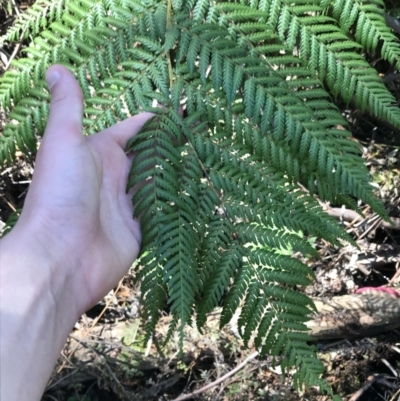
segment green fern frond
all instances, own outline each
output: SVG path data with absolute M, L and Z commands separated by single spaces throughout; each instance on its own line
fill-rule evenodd
M 366 1 L 336 0 L 331 3 L 333 17 L 337 20 L 342 31 L 348 34 L 351 28 L 355 27 L 355 40 L 362 45 L 365 51 L 376 51 L 378 47 L 378 43 L 381 42 L 382 46 L 380 51 L 381 57 L 400 68 L 400 41 L 392 32 L 386 23 L 384 14 L 385 12 L 385 5 L 383 1 L 378 0 L 365 2 Z
M 153 258 L 157 266 L 163 265 L 162 282 L 162 287 L 167 289 L 169 296 L 168 303 L 172 313 L 180 322 L 181 339 L 183 339 L 183 329 L 190 320 L 193 313 L 197 278 L 197 252 L 198 238 L 192 222 L 196 220 L 195 212 L 199 207 L 199 185 L 201 173 L 197 160 L 191 152 L 187 151 L 182 160 L 178 146 L 174 146 L 174 142 L 182 142 L 182 134 L 178 125 L 180 117 L 171 112 L 164 111 L 147 124 L 141 133 L 129 142 L 128 149 L 135 149 L 139 152 L 132 165 L 128 187 L 144 184 L 134 197 L 133 201 L 136 205 L 135 214 L 141 217 L 143 233 L 143 249 L 148 249 L 146 260 Z M 155 217 L 163 221 L 162 227 L 154 224 Z
M 243 18 L 247 15 L 249 20 L 253 18 L 252 11 L 256 10 L 261 14 L 257 21 L 264 20 L 267 28 L 276 32 L 290 50 L 294 51 L 299 41 L 299 60 L 291 56 L 287 61 L 294 63 L 298 62 L 308 67 L 311 73 L 315 71 L 318 78 L 326 83 L 334 96 L 342 96 L 347 103 L 354 101 L 357 107 L 363 111 L 367 109 L 371 113 L 389 122 L 396 127 L 400 127 L 400 113 L 397 107 L 393 106 L 395 99 L 386 89 L 376 71 L 368 65 L 360 53 L 356 51 L 361 45 L 355 42 L 352 47 L 350 38 L 342 31 L 333 17 L 323 16 L 323 8 L 311 0 L 305 4 L 299 0 L 299 6 L 293 6 L 293 2 L 289 3 L 283 0 L 271 0 L 260 2 L 250 2 L 247 6 L 228 3 L 219 3 L 215 6 L 216 10 L 223 14 L 222 20 L 225 25 L 230 24 L 235 31 L 240 31 L 240 23 L 237 23 L 237 9 L 241 10 Z M 390 46 L 399 48 L 393 39 Z M 317 15 L 310 17 L 309 12 L 317 13 Z M 263 18 L 263 13 L 268 14 L 268 19 Z M 264 49 L 261 45 L 259 50 L 261 54 Z M 398 53 L 392 53 L 392 58 Z M 362 35 L 365 40 L 366 32 Z
M 205 259 L 205 262 L 202 267 L 208 274 L 204 277 L 205 273 L 201 272 L 203 276 L 203 282 L 206 284 L 200 293 L 204 294 L 197 310 L 197 324 L 200 331 L 207 319 L 207 313 L 209 313 L 220 304 L 222 298 L 229 288 L 231 279 L 236 273 L 242 265 L 242 259 L 245 254 L 245 250 L 240 245 L 237 240 L 233 240 L 224 250 L 218 249 L 219 243 L 215 243 L 213 252 L 216 257 L 212 266 L 207 266 L 208 259 Z
M 20 15 L 12 27 L 2 36 L 0 36 L 0 46 L 6 42 L 16 42 L 27 38 L 31 35 L 36 36 L 50 25 L 53 21 L 60 20 L 67 4 L 68 4 L 69 0 L 39 0 L 29 7 L 25 13 L 20 14 Z
M 344 138 L 350 133 L 333 128 L 338 124 L 345 124 L 339 112 L 330 111 L 329 119 L 322 116 L 317 117 L 307 104 L 310 98 L 316 99 L 313 108 L 317 110 L 318 101 L 324 101 L 329 95 L 321 88 L 315 89 L 315 82 L 312 78 L 308 81 L 303 77 L 310 76 L 310 71 L 296 69 L 296 73 L 301 75 L 301 83 L 296 83 L 296 78 L 291 85 L 286 85 L 285 78 L 279 79 L 279 72 L 276 74 L 273 63 L 274 59 L 270 57 L 267 65 L 257 58 L 246 58 L 249 68 L 244 64 L 241 49 L 234 49 L 234 42 L 224 41 L 224 49 L 228 48 L 227 55 L 224 54 L 225 50 L 213 49 L 212 35 L 218 38 L 224 31 L 211 25 L 208 31 L 204 25 L 200 35 L 206 36 L 202 42 L 202 48 L 209 48 L 212 55 L 212 76 L 215 90 L 218 91 L 223 84 L 219 79 L 222 70 L 229 74 L 224 80 L 233 84 L 239 80 L 245 79 L 244 96 L 247 117 L 252 117 L 255 123 L 259 123 L 260 108 L 263 112 L 260 127 L 262 132 L 273 129 L 273 140 L 265 141 L 267 153 L 263 160 L 271 160 L 279 170 L 285 169 L 295 181 L 300 180 L 300 163 L 296 160 L 296 156 L 305 152 L 309 152 L 308 162 L 312 164 L 310 169 L 303 165 L 303 182 L 314 193 L 314 181 L 320 182 L 319 193 L 321 197 L 332 201 L 334 193 L 340 192 L 349 193 L 345 183 L 354 179 L 358 181 L 361 177 L 359 167 L 355 168 L 349 155 L 353 152 L 355 160 L 359 156 L 360 152 L 356 145 Z M 347 147 L 348 152 L 344 160 L 340 155 L 342 148 L 332 145 L 335 141 L 326 136 L 330 123 L 332 128 L 328 131 L 337 137 L 338 142 L 344 137 L 343 145 Z M 287 150 L 283 150 L 279 143 L 283 141 L 291 142 L 290 159 L 286 159 Z M 313 171 L 317 165 L 327 167 L 324 174 L 318 177 L 313 177 Z M 236 5 L 226 3 L 223 7 L 220 2 L 219 9 L 236 9 Z M 224 87 L 228 101 L 232 101 L 231 88 Z M 337 188 L 323 188 L 322 183 L 333 183 Z M 365 169 L 363 186 L 368 185 L 368 174 Z M 358 198 L 363 191 L 360 187 L 357 192 L 352 194 Z M 344 162 L 348 165 L 335 165 L 334 160 Z M 287 63 L 277 56 L 274 61 L 281 63 Z M 196 36 L 195 41 L 200 40 L 193 29 L 191 35 Z M 311 88 L 298 88 L 308 84 Z M 190 40 L 186 39 L 185 43 L 189 47 Z M 256 50 L 253 43 L 249 50 Z M 233 60 L 225 61 L 231 58 L 237 59 L 236 64 Z M 290 165 L 285 165 L 286 160 L 290 161 Z M 297 135 L 291 138 L 288 133 Z M 238 88 L 233 87 L 233 92 Z M 358 176 L 353 178 L 354 173 Z M 237 76 L 235 80 L 233 74 Z
M 152 336 L 159 318 L 159 314 L 165 305 L 167 297 L 167 289 L 164 284 L 163 279 L 163 266 L 157 263 L 157 261 L 153 258 L 153 254 L 150 251 L 142 256 L 139 262 L 145 266 L 138 274 L 138 279 L 141 280 L 141 294 L 142 310 L 141 317 L 144 324 L 145 331 L 146 333 L 145 338 L 146 342 Z

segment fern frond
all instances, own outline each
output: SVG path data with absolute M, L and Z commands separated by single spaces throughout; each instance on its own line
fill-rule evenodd
M 0 36 L 0 45 L 1 45 L 8 41 L 11 42 L 16 42 L 27 38 L 31 35 L 35 37 L 52 23 L 57 20 L 60 20 L 66 6 L 70 0 L 38 0 L 28 8 L 26 12 L 20 15 L 12 27 L 2 36 Z
M 168 301 L 172 313 L 180 322 L 181 340 L 183 340 L 183 328 L 189 323 L 193 313 L 197 278 L 197 255 L 198 236 L 192 223 L 196 218 L 195 213 L 199 206 L 199 184 L 201 172 L 197 160 L 192 153 L 187 152 L 181 161 L 181 151 L 174 146 L 173 141 L 182 142 L 180 129 L 178 125 L 180 117 L 170 112 L 163 111 L 151 121 L 147 123 L 141 133 L 128 143 L 127 150 L 135 148 L 139 152 L 132 165 L 128 188 L 146 182 L 134 197 L 133 201 L 136 206 L 135 213 L 138 217 L 142 213 L 141 220 L 144 233 L 142 241 L 144 252 L 148 252 L 146 259 L 153 258 L 157 265 L 163 265 L 162 282 L 162 287 L 167 288 L 169 296 Z M 163 221 L 162 227 L 154 224 L 154 217 Z
M 53 63 L 60 63 L 71 67 L 76 73 L 85 95 L 88 106 L 84 121 L 84 127 L 87 133 L 97 132 L 121 119 L 136 113 L 139 107 L 150 107 L 151 99 L 142 95 L 153 91 L 153 86 L 165 92 L 167 88 L 164 84 L 167 74 L 166 61 L 156 57 L 163 50 L 156 37 L 147 37 L 148 17 L 138 25 L 134 25 L 124 16 L 117 19 L 119 29 L 116 34 L 114 18 L 106 15 L 106 11 L 121 15 L 117 0 L 91 2 L 90 13 L 80 4 L 80 11 L 86 15 L 82 18 L 75 17 L 76 9 L 69 4 L 70 10 L 64 10 L 63 23 L 58 21 L 51 24 L 49 30 L 42 33 L 31 46 L 27 48 L 28 58 L 13 62 L 13 66 L 19 71 L 7 71 L 0 86 L 0 102 L 7 113 L 12 108 L 19 113 L 14 117 L 20 124 L 8 124 L 5 129 L 6 137 L 25 138 L 20 142 L 21 150 L 35 152 L 36 148 L 28 145 L 36 142 L 36 137 L 43 134 L 43 122 L 37 126 L 32 124 L 35 115 L 44 115 L 41 111 L 45 105 L 44 99 L 48 100 L 48 94 L 38 97 L 38 92 L 31 92 L 32 82 L 40 83 L 40 87 L 44 88 L 43 80 L 46 69 Z M 13 156 L 11 140 L 0 140 L 0 154 L 11 160 Z M 126 1 L 126 7 L 132 18 L 140 18 L 132 13 L 138 4 L 133 1 Z M 23 99 L 26 103 L 27 90 L 29 95 L 29 108 L 22 104 L 19 110 L 15 108 Z M 142 44 L 131 50 L 127 38 Z M 166 8 L 162 5 L 155 8 L 155 13 Z M 136 58 L 137 62 L 130 62 L 132 55 Z M 144 14 L 148 8 L 142 8 Z M 102 84 L 98 79 L 102 76 Z M 107 84 L 107 89 L 102 87 Z
M 301 180 L 313 193 L 315 189 L 314 181 L 319 185 L 319 194 L 324 199 L 333 200 L 333 194 L 338 192 L 349 193 L 346 182 L 363 182 L 356 192 L 349 192 L 357 198 L 364 193 L 363 189 L 368 185 L 368 172 L 364 168 L 364 177 L 362 177 L 360 168 L 353 163 L 359 156 L 360 152 L 355 143 L 348 140 L 349 133 L 335 128 L 338 123 L 345 124 L 339 112 L 330 111 L 329 119 L 322 115 L 316 116 L 318 101 L 324 101 L 329 95 L 321 88 L 315 89 L 315 79 L 303 79 L 311 73 L 306 70 L 296 70 L 296 74 L 301 74 L 301 83 L 287 85 L 284 77 L 280 77 L 271 64 L 273 61 L 270 57 L 268 64 L 255 57 L 245 59 L 247 66 L 243 58 L 243 49 L 234 47 L 234 42 L 229 40 L 219 41 L 221 35 L 228 36 L 228 32 L 220 28 L 210 25 L 208 29 L 204 25 L 200 31 L 185 32 L 185 47 L 190 45 L 189 35 L 197 44 L 202 38 L 201 47 L 208 48 L 211 55 L 211 72 L 214 89 L 218 92 L 221 88 L 225 89 L 228 103 L 232 102 L 231 87 L 225 86 L 221 78 L 223 70 L 229 76 L 223 80 L 233 83 L 246 79 L 244 87 L 244 100 L 247 117 L 252 117 L 255 124 L 260 124 L 260 138 L 267 129 L 272 131 L 272 140 L 265 138 L 264 147 L 258 144 L 257 149 L 266 151 L 261 160 L 271 162 L 279 170 L 285 170 L 294 181 Z M 346 146 L 348 151 L 345 158 L 341 157 L 342 149 L 332 145 L 336 141 L 329 138 L 328 133 L 334 136 Z M 301 162 L 296 160 L 298 155 L 305 156 L 304 152 L 308 152 L 308 166 L 303 163 L 302 172 L 300 168 Z M 225 48 L 213 47 L 213 37 L 218 39 L 218 47 L 222 43 Z M 382 208 L 377 202 L 374 206 L 384 213 Z M 284 142 L 290 143 L 290 148 L 280 145 Z M 310 108 L 307 104 L 310 98 L 314 101 Z M 284 133 L 294 134 L 294 137 L 285 137 Z M 233 8 L 232 3 L 224 7 Z M 232 78 L 235 73 L 239 81 Z M 276 62 L 283 62 L 279 56 Z M 305 84 L 309 84 L 309 88 L 304 89 Z M 320 170 L 323 165 L 326 171 Z M 332 183 L 336 188 L 329 187 Z M 252 127 L 253 132 L 258 128 Z M 300 84 L 304 87 L 299 89 Z
M 222 298 L 229 287 L 231 278 L 234 276 L 239 269 L 242 263 L 242 259 L 245 252 L 240 244 L 235 240 L 224 249 L 215 249 L 213 253 L 215 254 L 215 261 L 211 268 L 204 263 L 203 269 L 207 270 L 207 276 L 203 278 L 203 282 L 207 283 L 202 292 L 203 296 L 197 310 L 197 323 L 199 330 L 203 327 L 207 318 L 207 313 L 210 313 L 214 308 L 218 306 Z M 218 246 L 218 243 L 214 243 Z
M 303 237 L 293 232 L 277 229 L 279 228 L 270 229 L 266 227 L 255 224 L 252 224 L 241 227 L 239 233 L 242 243 L 253 243 L 268 249 L 275 249 L 283 251 L 292 250 L 295 252 L 300 252 L 306 255 L 312 255 L 317 257 L 318 255 L 314 248 L 309 244 L 303 241 Z
M 362 45 L 365 51 L 377 51 L 378 43 L 381 42 L 382 46 L 380 51 L 381 57 L 400 68 L 400 42 L 387 25 L 384 14 L 385 12 L 385 5 L 383 1 L 378 0 L 370 2 L 347 0 L 336 0 L 331 3 L 333 17 L 337 20 L 342 31 L 348 34 L 351 28 L 355 27 L 355 40 Z
M 289 49 L 293 52 L 298 40 L 300 44 L 299 53 L 300 62 L 309 68 L 311 72 L 315 71 L 318 78 L 327 84 L 334 96 L 342 96 L 347 103 L 354 101 L 357 107 L 363 111 L 367 109 L 370 113 L 388 121 L 393 125 L 400 128 L 400 113 L 397 107 L 393 106 L 395 99 L 386 89 L 377 73 L 356 50 L 360 45 L 355 41 L 352 48 L 350 39 L 337 25 L 333 18 L 322 15 L 324 10 L 311 0 L 305 4 L 301 1 L 301 6 L 296 7 L 283 0 L 271 0 L 260 2 L 249 2 L 246 8 L 250 10 L 258 10 L 261 16 L 260 20 L 265 19 L 266 29 L 271 28 L 276 31 Z M 222 13 L 224 23 L 229 24 L 240 33 L 240 24 L 236 22 L 236 5 L 229 3 L 218 3 L 215 8 Z M 286 62 L 296 62 L 296 58 L 291 56 Z M 263 13 L 267 13 L 268 19 L 262 18 Z M 310 12 L 317 13 L 317 16 L 309 16 Z M 259 52 L 264 51 L 263 46 L 259 46 Z M 348 49 L 354 50 L 348 53 Z M 242 9 L 246 6 L 240 5 Z
M 139 266 L 143 265 L 145 267 L 139 271 L 138 277 L 141 281 L 141 304 L 142 302 L 141 316 L 145 330 L 145 340 L 147 341 L 152 336 L 159 318 L 159 314 L 165 305 L 167 297 L 167 289 L 163 281 L 163 266 L 157 263 L 157 261 L 153 258 L 153 254 L 149 251 L 148 253 L 143 255 L 139 260 Z

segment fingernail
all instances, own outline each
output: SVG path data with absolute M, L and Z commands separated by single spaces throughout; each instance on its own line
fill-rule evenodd
M 49 87 L 50 90 L 59 79 L 60 79 L 61 75 L 59 71 L 57 70 L 51 69 L 47 71 L 46 76 L 46 80 Z

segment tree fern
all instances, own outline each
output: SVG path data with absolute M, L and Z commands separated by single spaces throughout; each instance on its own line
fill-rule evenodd
M 38 138 L 43 134 L 48 114 L 49 94 L 44 84 L 44 73 L 51 63 L 63 63 L 74 71 L 82 87 L 85 99 L 84 132 L 91 134 L 143 110 L 151 110 L 156 114 L 127 145 L 127 152 L 135 151 L 128 187 L 141 186 L 133 199 L 136 216 L 140 216 L 143 234 L 141 261 L 138 276 L 142 286 L 142 318 L 149 337 L 154 329 L 161 309 L 168 305 L 173 317 L 169 334 L 177 328 L 182 339 L 184 326 L 194 319 L 201 330 L 208 312 L 218 305 L 223 305 L 221 325 L 226 324 L 240 306 L 239 330 L 246 343 L 252 338 L 263 353 L 284 356 L 283 369 L 296 368 L 296 384 L 320 385 L 323 390 L 330 391 L 321 379 L 322 365 L 309 345 L 305 322 L 313 307 L 312 302 L 297 291 L 298 286 L 305 286 L 314 278 L 312 270 L 293 256 L 294 252 L 315 256 L 316 252 L 307 242 L 307 235 L 317 236 L 337 245 L 351 239 L 334 220 L 324 213 L 315 198 L 356 207 L 358 199 L 367 203 L 385 219 L 384 206 L 374 197 L 359 146 L 352 140 L 345 121 L 332 99 L 340 99 L 400 128 L 400 111 L 375 70 L 364 60 L 363 51 L 379 51 L 388 62 L 398 62 L 399 42 L 384 24 L 383 5 L 378 1 L 366 4 L 356 0 L 243 0 L 238 2 L 131 0 L 61 0 L 57 2 L 46 2 L 44 11 L 37 4 L 2 40 L 17 40 L 21 34 L 34 37 L 24 57 L 15 61 L 0 82 L 0 103 L 10 118 L 0 141 L 0 163 L 12 163 L 17 148 L 28 155 L 36 153 Z M 184 117 L 177 111 L 183 106 Z

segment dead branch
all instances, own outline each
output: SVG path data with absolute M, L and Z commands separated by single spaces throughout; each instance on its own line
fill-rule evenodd
M 313 319 L 306 323 L 311 335 L 317 340 L 362 337 L 367 337 L 400 327 L 400 298 L 393 289 L 366 289 L 359 293 L 348 295 L 334 297 L 331 299 L 314 299 L 314 301 L 317 311 Z
M 215 386 L 221 383 L 227 379 L 232 376 L 244 367 L 247 363 L 256 358 L 259 354 L 259 352 L 255 352 L 250 355 L 242 362 L 235 368 L 227 373 L 226 374 L 215 381 L 191 393 L 182 395 L 172 401 L 181 401 L 189 399 L 193 397 L 198 394 L 202 393 Z
M 343 220 L 349 222 L 361 222 L 366 219 L 356 212 L 352 210 L 339 208 L 332 208 L 326 207 L 325 210 L 329 215 L 337 219 Z M 391 217 L 392 222 L 393 220 L 394 225 L 390 224 L 390 223 L 385 221 L 381 221 L 379 226 L 390 229 L 395 229 L 400 230 L 400 218 Z
M 357 401 L 372 384 L 376 381 L 376 376 L 374 375 L 370 375 L 372 376 L 369 376 L 365 384 L 363 385 L 361 389 L 360 389 L 355 393 L 353 395 L 349 400 L 350 401 Z

